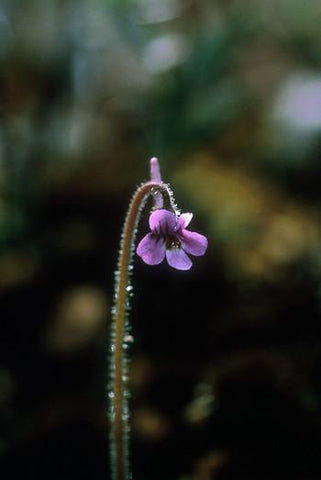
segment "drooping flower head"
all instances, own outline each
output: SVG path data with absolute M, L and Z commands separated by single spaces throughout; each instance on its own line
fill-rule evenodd
M 136 230 L 141 211 L 148 196 L 152 197 L 154 210 L 149 217 L 150 232 L 140 242 L 136 251 L 146 264 L 153 265 L 160 264 L 166 258 L 169 265 L 180 270 L 189 270 L 193 262 L 188 255 L 200 256 L 205 253 L 208 243 L 206 237 L 186 229 L 192 218 L 192 213 L 178 214 L 172 193 L 168 185 L 162 182 L 158 159 L 154 156 L 150 161 L 150 181 L 145 182 L 138 187 L 131 200 L 124 224 L 121 240 L 117 272 L 115 276 L 115 284 L 114 305 L 111 312 L 110 359 L 109 371 L 110 377 L 108 396 L 110 400 L 110 406 L 111 446 L 110 451 L 111 479 L 130 479 L 130 474 L 128 434 L 129 428 L 129 410 L 127 390 L 128 372 L 127 349 L 124 348 L 130 340 L 128 334 L 128 310 L 130 293 L 132 289 L 130 282 L 132 269 L 131 263 Z
M 193 263 L 187 254 L 195 256 L 201 256 L 205 254 L 208 244 L 207 238 L 199 233 L 190 231 L 186 229 L 193 217 L 193 213 L 185 213 L 180 215 L 176 215 L 170 211 L 165 209 L 158 209 L 151 213 L 149 220 L 150 232 L 141 240 L 137 247 L 136 252 L 143 260 L 147 265 L 156 265 L 161 263 L 165 257 L 169 265 L 179 270 L 189 270 Z

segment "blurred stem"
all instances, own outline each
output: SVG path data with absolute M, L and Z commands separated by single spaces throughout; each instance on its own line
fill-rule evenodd
M 127 480 L 131 478 L 128 455 L 129 431 L 129 417 L 127 383 L 127 357 L 126 353 L 127 345 L 126 332 L 127 314 L 131 287 L 130 283 L 131 267 L 136 232 L 141 210 L 148 195 L 161 193 L 165 204 L 169 209 L 174 210 L 174 206 L 171 192 L 168 186 L 158 181 L 151 181 L 141 185 L 136 191 L 130 204 L 123 228 L 115 282 L 114 305 L 112 312 L 112 318 L 110 348 L 111 355 L 110 362 L 110 379 L 108 391 L 110 402 L 111 442 L 110 441 L 111 457 L 112 480 Z

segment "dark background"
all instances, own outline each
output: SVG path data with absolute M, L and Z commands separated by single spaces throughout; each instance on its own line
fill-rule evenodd
M 160 160 L 164 180 L 170 182 L 180 209 L 195 212 L 191 227 L 209 238 L 208 254 L 196 259 L 190 272 L 177 272 L 164 264 L 151 268 L 136 257 L 131 322 L 135 342 L 130 351 L 131 425 L 131 452 L 134 480 L 320 479 L 321 259 L 320 249 L 321 41 L 319 0 L 227 0 L 221 1 L 135 0 L 1 0 L 0 5 L 0 326 L 0 474 L 2 479 L 95 480 L 108 478 L 108 429 L 105 394 L 107 335 L 119 238 L 127 206 L 136 185 L 149 177 L 149 157 L 156 155 Z M 147 232 L 148 211 L 142 215 L 139 238 Z

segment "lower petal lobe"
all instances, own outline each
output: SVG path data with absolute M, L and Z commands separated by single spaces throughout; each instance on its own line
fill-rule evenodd
M 136 252 L 143 260 L 146 264 L 151 265 L 155 265 L 160 264 L 163 260 L 165 256 L 165 243 L 163 238 L 153 233 L 149 233 L 141 240 L 137 247 Z
M 184 251 L 180 248 L 172 248 L 166 250 L 166 258 L 169 265 L 174 268 L 180 270 L 188 270 L 190 269 L 192 265 L 192 261 L 191 260 Z
M 205 254 L 208 245 L 208 241 L 206 237 L 196 232 L 186 230 L 182 230 L 182 231 L 179 235 L 180 242 L 183 249 L 189 254 L 196 256 L 201 256 Z

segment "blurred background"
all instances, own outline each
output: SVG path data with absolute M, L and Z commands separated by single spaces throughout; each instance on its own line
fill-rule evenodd
M 26 478 L 55 480 L 106 479 L 108 475 L 106 400 L 106 342 L 119 237 L 129 200 L 136 186 L 149 176 L 149 157 L 159 156 L 164 179 L 170 183 L 181 211 L 195 212 L 191 229 L 209 236 L 207 256 L 196 259 L 190 272 L 173 271 L 165 264 L 149 268 L 136 257 L 131 322 L 135 341 L 131 349 L 132 467 L 136 480 L 321 479 L 321 253 L 320 249 L 321 159 L 321 0 L 0 0 L 0 290 L 0 470 L 2 479 Z M 142 216 L 139 237 L 148 231 L 148 211 Z

